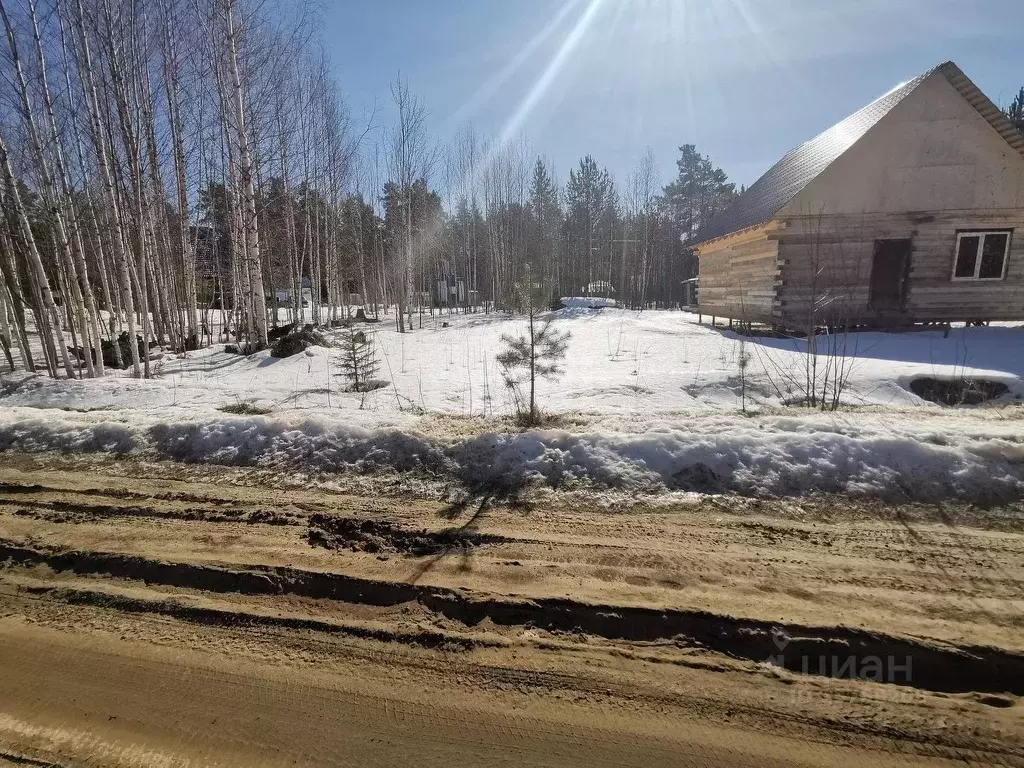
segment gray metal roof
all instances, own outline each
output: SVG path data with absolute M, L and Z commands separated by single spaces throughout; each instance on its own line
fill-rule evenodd
M 949 81 L 1012 146 L 1024 155 L 1024 135 L 1020 134 L 1000 110 L 951 62 L 946 62 L 887 93 L 812 139 L 788 152 L 735 201 L 699 232 L 694 240 L 698 244 L 767 222 L 827 167 L 847 150 L 928 77 L 940 71 Z

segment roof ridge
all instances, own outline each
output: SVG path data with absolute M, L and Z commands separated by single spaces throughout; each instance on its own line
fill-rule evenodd
M 929 71 L 901 83 L 841 120 L 786 153 L 726 209 L 699 231 L 693 242 L 699 244 L 744 229 L 759 225 L 767 221 L 887 114 L 935 70 Z
M 930 75 L 938 71 L 947 64 L 951 64 L 953 62 L 944 62 L 909 80 L 902 81 L 864 106 L 793 148 L 784 154 L 788 154 L 816 140 L 823 134 L 835 128 L 853 116 L 869 108 L 902 88 L 908 88 L 907 92 L 901 95 L 900 101 L 907 96 Z M 894 103 L 889 109 L 895 106 Z
M 814 136 L 789 150 L 728 207 L 698 232 L 693 242 L 698 244 L 762 224 L 770 219 L 812 181 L 848 150 L 921 84 L 934 74 L 941 74 L 960 94 L 1010 145 L 1024 156 L 1024 136 L 952 60 L 946 60 L 907 81 L 901 82 L 866 105 Z
M 934 74 L 941 74 L 958 92 L 1002 137 L 1014 149 L 1024 158 L 1024 132 L 1018 131 L 1006 116 L 952 60 L 946 60 L 910 80 L 900 83 L 865 106 L 816 135 L 788 151 L 729 206 L 697 233 L 693 243 L 699 244 L 731 233 L 763 224 L 774 216 L 804 188 L 858 141 L 922 83 Z
M 1001 109 L 952 61 L 948 61 L 937 67 L 947 80 L 960 94 L 1003 138 L 1009 145 L 1024 157 L 1024 133 L 1017 129 Z

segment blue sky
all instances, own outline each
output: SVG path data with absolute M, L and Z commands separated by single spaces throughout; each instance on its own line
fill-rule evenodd
M 945 60 L 953 59 L 998 105 L 1006 104 L 1024 83 L 1024 0 L 367 0 L 363 2 L 327 0 L 324 38 L 342 87 L 357 118 L 379 105 L 378 122 L 389 121 L 388 85 L 400 71 L 428 108 L 431 129 L 444 141 L 469 122 L 482 134 L 525 133 L 536 151 L 552 160 L 562 181 L 580 156 L 590 153 L 622 180 L 650 146 L 665 181 L 673 174 L 678 144 L 694 143 L 739 183 L 749 184 L 785 152 L 898 84 Z

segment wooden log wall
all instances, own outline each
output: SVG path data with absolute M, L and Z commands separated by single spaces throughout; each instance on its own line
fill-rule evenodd
M 950 211 L 844 216 L 799 217 L 787 219 L 785 228 L 778 234 L 779 268 L 775 284 L 774 314 L 783 326 L 804 328 L 811 306 L 823 319 L 820 324 L 838 324 L 841 317 L 848 323 L 884 326 L 926 322 L 951 322 L 975 320 L 1024 320 L 1024 210 Z M 1013 230 L 1005 278 L 998 281 L 952 281 L 957 231 L 973 229 Z M 869 289 L 875 240 L 911 238 L 912 248 L 904 311 L 882 313 L 869 307 Z
M 775 295 L 775 283 L 778 267 L 778 243 L 770 238 L 768 232 L 763 232 L 752 237 L 727 238 L 699 249 L 699 311 L 704 314 L 748 322 L 772 323 Z

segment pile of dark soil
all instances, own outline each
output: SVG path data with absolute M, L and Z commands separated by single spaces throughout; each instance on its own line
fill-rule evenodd
M 294 330 L 295 325 L 293 322 L 285 325 L 273 327 L 268 330 L 268 339 L 271 343 L 289 334 Z
M 508 541 L 504 537 L 481 533 L 465 528 L 451 528 L 433 532 L 425 530 L 407 531 L 396 527 L 387 522 L 369 519 L 359 519 L 322 514 L 314 514 L 309 519 L 307 537 L 310 545 L 332 549 L 346 549 L 374 553 L 394 553 L 418 556 L 438 554 L 456 549 L 465 550 L 481 545 Z
M 351 393 L 368 393 L 389 386 L 389 382 L 381 379 L 370 379 L 359 382 L 359 385 L 351 384 L 345 387 L 343 391 Z M 337 375 L 342 376 L 345 374 L 338 374 Z
M 1002 382 L 980 379 L 941 380 L 928 377 L 911 380 L 909 387 L 914 394 L 926 400 L 948 406 L 977 405 L 1000 397 L 1007 393 L 1008 387 Z
M 121 365 L 118 367 L 115 357 L 114 346 L 115 342 L 107 340 L 101 340 L 104 367 L 127 369 L 132 365 L 131 341 L 128 332 L 124 330 L 116 340 L 121 358 Z M 148 353 L 146 345 L 141 336 L 135 336 L 140 359 L 144 360 Z
M 251 343 L 247 342 L 242 344 L 233 343 L 224 345 L 224 352 L 230 354 L 235 354 L 244 356 L 256 353 L 266 348 L 266 347 L 259 343 Z
M 367 317 L 363 308 L 359 307 L 356 311 L 354 316 L 334 319 L 328 322 L 329 327 L 334 328 L 348 327 L 355 323 L 377 323 L 380 319 L 370 318 Z
M 354 322 L 369 323 L 376 323 L 380 322 L 379 318 L 371 318 L 367 317 L 365 313 L 364 308 L 360 307 L 357 310 L 355 315 L 353 319 Z
M 269 408 L 261 407 L 249 402 L 240 402 L 219 407 L 217 410 L 236 415 L 267 415 L 272 411 Z
M 309 347 L 314 346 L 328 347 L 332 345 L 327 339 L 311 325 L 307 324 L 300 330 L 290 332 L 275 340 L 271 348 L 271 356 L 277 358 L 289 357 L 304 351 Z
M 121 333 L 116 341 L 102 339 L 101 343 L 103 363 L 106 368 L 121 369 L 128 369 L 131 365 L 131 345 L 128 332 L 126 331 Z M 146 345 L 141 336 L 136 336 L 140 360 L 144 360 L 149 353 Z M 81 362 L 85 362 L 85 352 L 82 347 L 74 347 L 68 346 L 68 351 Z M 120 353 L 121 361 L 118 365 L 115 355 L 115 342 Z M 95 349 L 91 348 L 90 353 L 94 363 L 96 360 Z

